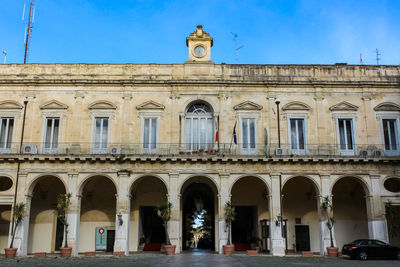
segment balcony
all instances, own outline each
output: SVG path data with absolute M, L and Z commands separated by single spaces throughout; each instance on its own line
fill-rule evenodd
M 154 157 L 224 157 L 257 158 L 367 158 L 381 158 L 400 157 L 400 146 L 390 147 L 380 144 L 357 145 L 350 147 L 341 147 L 340 145 L 324 144 L 308 144 L 304 149 L 294 148 L 287 144 L 282 144 L 279 148 L 277 144 L 251 144 L 244 146 L 241 144 L 218 143 L 214 144 L 199 144 L 194 146 L 190 144 L 180 143 L 159 143 L 155 145 L 144 145 L 140 143 L 114 143 L 103 145 L 88 143 L 59 143 L 50 147 L 41 143 L 30 143 L 22 144 L 21 150 L 19 143 L 10 143 L 7 147 L 0 149 L 0 156 L 4 158 L 8 155 L 22 155 L 27 156 L 31 155 L 60 156 L 80 156 L 129 157 L 139 156 Z

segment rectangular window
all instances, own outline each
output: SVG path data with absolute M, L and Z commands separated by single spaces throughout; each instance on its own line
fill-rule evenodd
M 96 119 L 95 117 L 94 132 L 93 149 L 93 153 L 107 153 L 108 139 L 108 127 L 109 121 L 108 123 L 109 118 L 103 118 L 97 117 Z
M 389 153 L 391 152 L 395 152 L 399 150 L 399 144 L 398 135 L 397 120 L 395 119 L 382 119 L 383 131 L 384 143 L 385 151 Z
M 44 153 L 56 153 L 58 148 L 58 143 L 59 129 L 60 119 L 58 118 L 46 118 L 46 127 L 44 141 Z
M 290 134 L 291 148 L 291 152 L 294 154 L 305 154 L 305 134 L 304 119 L 300 118 L 294 118 L 290 119 Z
M 247 153 L 251 153 L 251 154 L 256 152 L 256 122 L 254 118 L 243 118 L 242 120 L 241 118 L 241 122 L 242 130 L 241 128 L 242 142 L 242 152 Z
M 14 126 L 14 118 L 0 118 L 0 152 L 7 153 L 11 151 L 12 139 L 13 130 Z
M 143 121 L 143 148 L 144 152 L 155 152 L 155 151 L 157 147 L 157 118 L 144 118 Z
M 355 150 L 354 149 L 354 141 L 353 124 L 353 120 L 351 119 L 338 119 L 339 140 L 339 148 L 341 153 L 344 154 L 354 154 Z
M 196 151 L 201 150 L 207 151 L 212 150 L 213 146 L 214 139 L 214 123 L 212 117 L 202 116 L 196 117 L 187 117 L 185 121 L 186 132 L 185 136 L 186 144 L 186 149 L 192 151 Z

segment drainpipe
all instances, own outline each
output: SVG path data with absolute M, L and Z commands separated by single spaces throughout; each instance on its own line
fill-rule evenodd
M 283 228 L 283 217 L 282 198 L 282 178 L 280 173 L 279 178 L 279 186 L 280 204 L 280 220 L 281 230 L 281 234 L 282 238 L 284 236 L 283 233 L 284 233 Z M 279 108 L 280 100 L 278 99 L 276 99 L 275 104 L 276 102 L 277 110 L 277 114 L 278 138 L 278 148 L 282 147 L 281 146 L 280 133 L 280 117 Z
M 22 153 L 22 148 L 24 133 L 25 124 L 26 114 L 26 110 L 28 102 L 28 100 L 25 100 L 24 103 L 24 112 L 23 117 L 22 130 L 19 147 L 19 155 L 23 154 Z M 14 199 L 13 203 L 13 207 L 15 207 L 16 203 L 17 193 L 19 180 L 20 164 L 20 160 L 18 159 L 17 167 L 17 171 L 15 188 Z M 14 215 L 12 218 L 12 234 L 14 231 L 14 226 L 15 228 L 14 221 Z

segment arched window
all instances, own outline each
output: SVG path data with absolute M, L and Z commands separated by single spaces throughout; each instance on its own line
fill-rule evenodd
M 186 129 L 185 138 L 186 145 L 186 149 L 190 151 L 196 151 L 201 149 L 205 150 L 212 150 L 214 143 L 214 127 L 213 112 L 211 108 L 207 105 L 202 103 L 196 103 L 189 107 L 186 113 L 185 125 Z

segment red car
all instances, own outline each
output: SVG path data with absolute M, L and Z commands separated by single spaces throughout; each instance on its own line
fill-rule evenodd
M 361 240 L 356 240 L 349 244 L 345 244 L 342 249 L 342 254 L 347 255 L 354 259 L 359 258 L 357 259 L 365 260 L 373 258 L 385 258 L 396 259 L 400 260 L 400 248 L 392 246 L 381 241 L 377 240 L 363 239 L 359 239 Z

